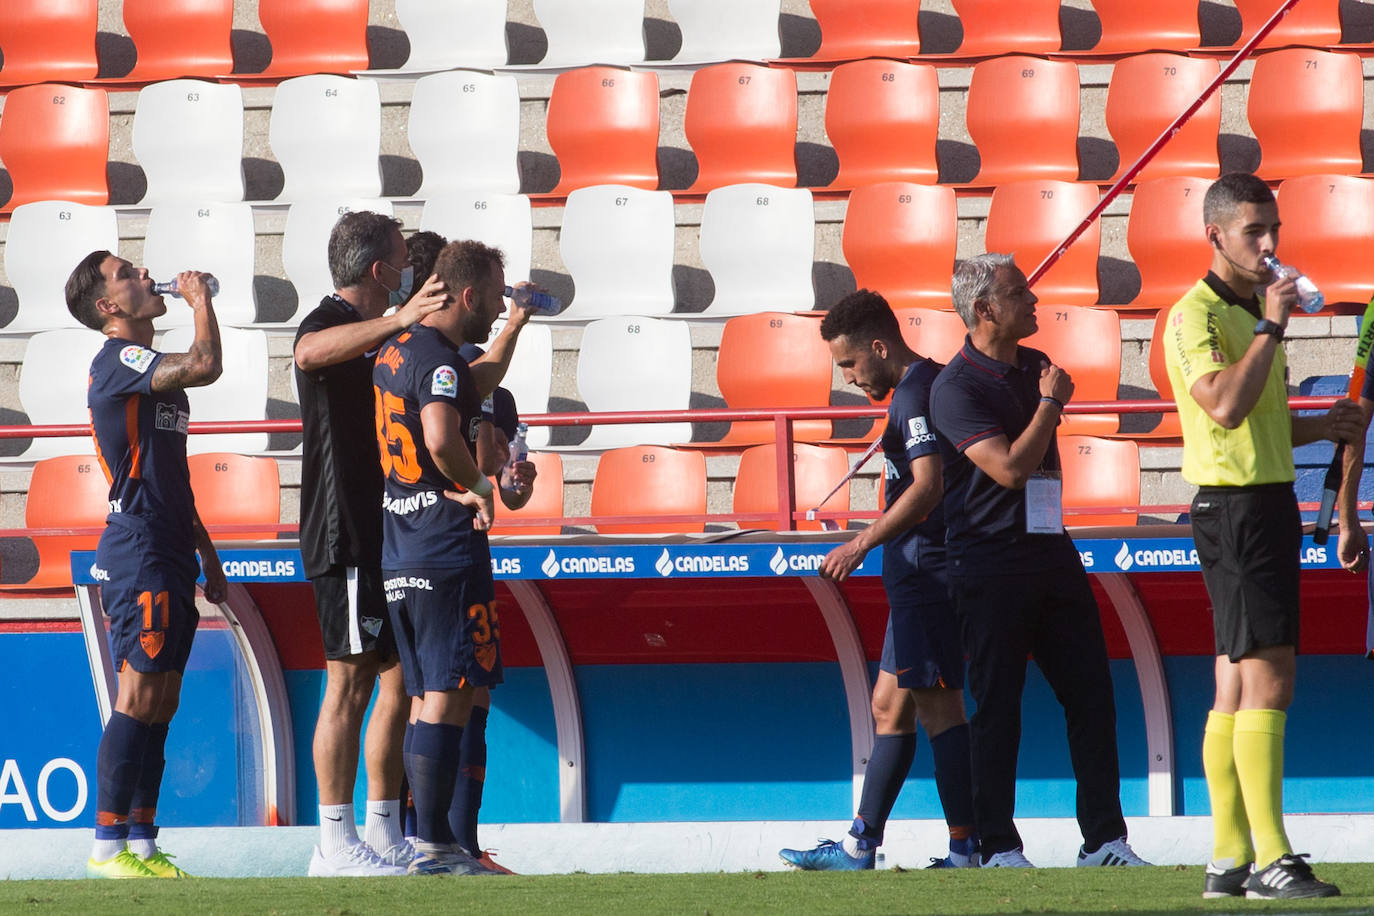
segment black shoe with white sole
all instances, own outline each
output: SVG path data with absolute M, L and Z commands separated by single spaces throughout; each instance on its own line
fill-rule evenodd
M 1305 860 L 1306 854 L 1290 854 L 1282 856 L 1264 869 L 1255 871 L 1245 882 L 1246 897 L 1252 899 L 1289 899 L 1339 896 L 1340 892 L 1336 886 L 1316 879 L 1310 866 Z

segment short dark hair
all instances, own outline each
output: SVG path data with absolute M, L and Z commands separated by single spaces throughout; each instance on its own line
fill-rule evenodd
M 102 330 L 107 318 L 96 308 L 96 301 L 105 295 L 105 278 L 101 270 L 104 260 L 115 256 L 107 250 L 97 250 L 85 256 L 72 272 L 65 284 L 65 297 L 69 313 L 85 326 L 97 330 Z
M 391 217 L 369 211 L 350 211 L 342 215 L 332 229 L 328 244 L 328 259 L 332 282 L 336 289 L 345 289 L 356 285 L 368 276 L 373 263 L 387 259 L 391 250 L 393 229 L 400 230 L 402 223 Z
M 463 289 L 474 285 L 490 276 L 492 271 L 501 271 L 505 265 L 505 259 L 501 250 L 475 240 L 461 240 L 448 243 L 439 253 L 433 269 L 445 285 L 450 295 L 457 296 Z
M 1203 203 L 1203 217 L 1205 225 L 1218 225 L 1232 218 L 1240 203 L 1267 204 L 1276 202 L 1274 194 L 1265 182 L 1251 173 L 1241 172 L 1232 172 L 1219 177 L 1206 191 Z
M 883 296 L 867 289 L 861 289 L 843 298 L 829 309 L 820 324 L 820 333 L 824 341 L 829 342 L 841 336 L 848 337 L 851 342 L 862 344 L 879 338 L 893 344 L 902 341 L 900 324 L 890 306 Z
M 434 272 L 434 267 L 439 253 L 447 244 L 447 239 L 435 232 L 426 230 L 414 233 L 407 240 L 407 254 L 414 273 L 413 289 L 418 290 Z

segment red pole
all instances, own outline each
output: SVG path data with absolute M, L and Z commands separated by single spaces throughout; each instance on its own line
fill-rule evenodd
M 793 433 L 791 419 L 783 414 L 775 418 L 776 479 L 777 483 L 779 531 L 797 530 L 794 515 L 796 510 L 795 499 L 793 452 Z
M 1172 122 L 1140 157 L 1109 189 L 1096 206 L 1058 247 L 1049 254 L 1028 278 L 1028 285 L 1033 286 L 1098 217 L 1133 179 L 1239 66 L 1299 0 L 1285 0 L 1270 18 L 1240 49 L 1199 97 Z

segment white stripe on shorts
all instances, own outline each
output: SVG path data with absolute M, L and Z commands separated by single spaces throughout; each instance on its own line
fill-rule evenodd
M 358 599 L 358 567 L 345 567 L 348 608 L 348 626 L 350 653 L 354 655 L 362 654 L 363 650 Z

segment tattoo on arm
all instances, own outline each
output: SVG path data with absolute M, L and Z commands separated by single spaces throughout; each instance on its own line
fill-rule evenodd
M 193 341 L 187 353 L 168 353 L 163 355 L 153 373 L 152 388 L 156 391 L 167 391 L 209 385 L 219 377 L 221 370 L 219 348 L 206 341 Z

